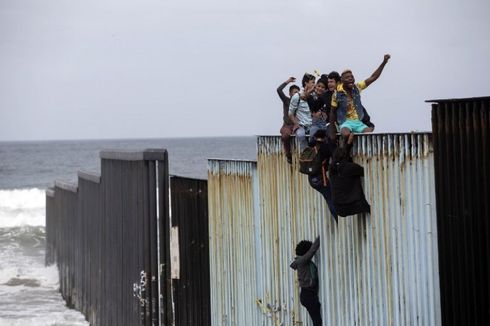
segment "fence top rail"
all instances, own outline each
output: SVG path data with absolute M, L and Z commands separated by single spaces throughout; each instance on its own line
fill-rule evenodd
M 100 158 L 103 159 L 117 160 L 130 161 L 135 161 L 148 160 L 161 161 L 166 160 L 167 156 L 167 149 L 146 149 L 142 151 L 132 150 L 112 150 L 108 149 L 100 151 Z
M 82 179 L 96 183 L 100 183 L 101 176 L 100 173 L 99 173 L 92 171 L 83 170 L 79 170 L 78 172 L 78 176 L 81 180 Z
M 256 160 L 238 159 L 233 159 L 215 158 L 208 158 L 208 164 L 212 162 L 236 162 L 253 163 L 257 163 L 257 161 Z M 281 136 L 276 136 L 279 137 Z
M 77 184 L 59 180 L 56 180 L 55 183 L 55 188 L 58 188 L 75 193 L 77 193 L 78 189 L 78 185 Z
M 389 132 L 380 132 L 358 133 L 353 133 L 357 136 L 364 136 L 368 137 L 374 135 L 379 135 L 383 136 L 392 135 L 419 135 L 432 134 L 432 131 L 417 130 L 413 130 L 411 131 Z M 257 138 L 279 138 L 282 136 L 275 134 L 273 135 L 257 135 Z M 338 137 L 341 133 L 337 133 Z M 295 137 L 295 135 L 291 135 L 291 137 Z
M 176 175 L 172 175 L 174 174 L 170 175 L 170 178 L 173 179 L 191 180 L 192 181 L 207 181 L 207 179 L 205 178 L 199 178 L 186 176 Z
M 482 101 L 490 101 L 490 96 L 486 96 L 482 97 L 478 97 L 464 98 L 442 99 L 433 99 L 427 100 L 424 102 L 431 103 L 440 103 L 459 102 L 463 102 Z
M 55 195 L 55 190 L 53 188 L 49 188 L 45 190 L 46 196 L 50 197 L 54 197 Z

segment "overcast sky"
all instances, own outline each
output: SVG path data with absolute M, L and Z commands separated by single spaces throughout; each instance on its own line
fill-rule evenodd
M 24 140 L 220 136 L 278 134 L 282 121 L 282 107 L 275 88 L 290 75 L 300 78 L 306 72 L 352 69 L 357 80 L 367 78 L 380 64 L 385 53 L 390 53 L 392 57 L 379 80 L 363 92 L 363 102 L 380 132 L 393 131 L 430 130 L 430 105 L 424 102 L 428 99 L 470 97 L 490 95 L 490 0 L 336 0 L 242 0 L 178 1 L 156 0 L 0 0 L 0 140 Z

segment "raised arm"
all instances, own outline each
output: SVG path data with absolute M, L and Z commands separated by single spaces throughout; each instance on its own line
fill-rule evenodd
M 277 92 L 281 100 L 284 102 L 288 100 L 288 98 L 284 93 L 283 91 L 286 86 L 290 83 L 294 82 L 295 80 L 295 78 L 293 77 L 289 77 L 287 80 L 280 85 L 279 86 L 277 89 Z
M 380 66 L 376 69 L 370 77 L 365 80 L 366 86 L 367 87 L 379 78 L 384 68 L 391 56 L 389 54 L 385 54 L 384 57 L 383 61 Z
M 310 260 L 312 259 L 316 252 L 319 248 L 320 243 L 320 239 L 321 238 L 317 237 L 310 248 L 306 254 L 297 258 L 296 261 L 297 266 L 302 265 L 306 263 Z

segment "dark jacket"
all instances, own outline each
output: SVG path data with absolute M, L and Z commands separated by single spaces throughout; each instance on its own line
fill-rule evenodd
M 321 111 L 325 112 L 325 99 L 323 95 L 319 96 L 314 91 L 307 99 L 308 104 L 310 108 L 310 111 L 313 112 Z
M 370 206 L 366 200 L 362 187 L 361 179 L 364 175 L 364 171 L 363 167 L 348 160 L 343 160 L 338 162 L 332 162 L 330 169 L 330 180 L 332 188 L 332 197 L 334 206 L 337 214 L 341 216 L 346 216 L 370 212 Z
M 325 102 L 324 111 L 328 114 L 330 114 L 331 110 L 331 100 L 333 93 L 332 91 L 327 91 L 322 95 L 323 99 L 324 104 Z M 361 102 L 360 106 L 361 104 L 363 111 L 363 116 L 361 121 L 366 125 L 374 129 L 375 127 L 374 123 L 371 122 L 371 118 L 366 109 Z M 336 116 L 334 116 L 333 121 L 337 120 Z M 336 115 L 335 111 L 334 110 L 334 115 Z
M 319 247 L 320 243 L 319 237 L 317 237 L 310 248 L 307 253 L 302 256 L 297 256 L 294 261 L 290 265 L 290 267 L 298 272 L 298 283 L 301 288 L 314 289 L 312 290 L 318 291 L 318 273 L 316 265 L 312 262 L 312 258 L 315 254 Z
M 371 118 L 367 111 L 365 107 L 363 107 L 364 112 L 364 116 L 362 120 L 363 123 L 369 127 L 373 128 L 374 130 L 375 126 L 374 123 L 371 122 Z
M 327 186 L 328 182 L 328 177 L 327 173 L 331 156 L 332 155 L 330 147 L 327 143 L 323 142 L 316 141 L 314 145 L 318 147 L 318 157 L 322 162 L 322 171 L 317 175 L 309 176 L 310 184 L 313 188 L 318 187 L 323 187 Z

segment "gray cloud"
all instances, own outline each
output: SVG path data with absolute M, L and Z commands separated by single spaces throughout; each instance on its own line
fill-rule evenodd
M 392 53 L 392 58 L 381 78 L 364 92 L 363 99 L 379 131 L 430 130 L 430 106 L 423 101 L 432 98 L 470 97 L 488 95 L 490 44 L 487 34 L 490 24 L 487 19 L 490 4 L 485 0 L 455 1 L 387 1 L 246 1 L 136 1 L 0 0 L 0 140 L 33 139 L 122 138 L 277 134 L 281 123 L 281 105 L 275 93 L 276 86 L 291 75 L 299 77 L 306 71 L 317 69 L 323 72 L 351 67 L 358 80 L 369 76 L 380 63 L 385 52 Z

